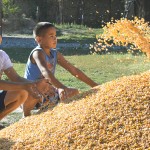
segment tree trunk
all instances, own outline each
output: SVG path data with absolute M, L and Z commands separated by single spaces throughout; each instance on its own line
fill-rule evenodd
M 0 34 L 2 37 L 2 0 L 0 0 Z
M 145 16 L 145 0 L 136 0 L 135 3 L 135 15 L 141 18 L 144 18 Z
M 59 5 L 59 22 L 57 23 L 62 24 L 63 22 L 63 0 L 58 0 L 58 5 L 59 3 L 58 7 Z
M 135 14 L 135 5 L 134 0 L 125 0 L 124 9 L 124 17 L 130 19 L 132 19 Z
M 145 0 L 145 20 L 149 22 L 150 22 L 150 8 L 149 10 L 150 4 L 150 0 Z

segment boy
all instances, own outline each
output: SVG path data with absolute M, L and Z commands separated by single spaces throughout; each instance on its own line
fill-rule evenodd
M 87 84 L 92 87 L 99 85 L 96 83 L 88 77 L 80 70 L 74 66 L 65 59 L 62 54 L 55 49 L 57 44 L 56 29 L 54 25 L 48 22 L 39 22 L 35 27 L 33 31 L 33 35 L 35 39 L 35 40 L 38 44 L 38 46 L 30 53 L 26 67 L 25 73 L 24 77 L 30 80 L 36 80 L 40 78 L 45 78 L 50 80 L 51 84 L 57 88 L 59 93 L 60 89 L 61 89 L 60 98 L 62 100 L 64 99 L 72 96 L 78 94 L 78 90 L 73 88 L 69 88 L 64 85 L 59 81 L 56 79 L 54 75 L 56 66 L 57 63 L 65 69 L 67 70 L 74 76 Z M 23 107 L 24 115 L 26 116 L 30 115 L 30 110 L 36 105 L 37 101 L 29 98 L 24 104 Z
M 42 95 L 48 91 L 46 90 L 48 90 L 54 93 L 54 88 L 49 86 L 49 85 L 47 82 L 49 81 L 45 79 L 43 80 L 33 82 L 23 78 L 18 75 L 14 69 L 10 59 L 8 55 L 2 50 L 0 50 L 0 120 L 2 119 L 8 114 L 18 108 L 21 104 L 25 102 L 29 94 L 31 94 L 31 96 L 37 98 L 35 99 L 39 99 L 39 94 L 43 94 Z M 6 75 L 11 81 L 7 81 L 1 80 L 1 78 L 3 71 Z M 2 41 L 2 38 L 0 35 L 0 45 Z M 2 127 L 1 125 L 0 129 Z

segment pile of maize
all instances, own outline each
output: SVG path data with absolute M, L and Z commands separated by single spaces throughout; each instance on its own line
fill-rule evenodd
M 46 111 L 44 111 L 39 114 L 30 116 L 19 121 L 0 131 L 0 150 L 103 150 L 107 149 L 114 150 L 124 150 L 129 149 L 146 150 L 150 149 L 150 70 L 139 75 L 125 76 L 98 86 L 86 92 L 80 94 L 59 104 L 52 109 L 50 108 Z

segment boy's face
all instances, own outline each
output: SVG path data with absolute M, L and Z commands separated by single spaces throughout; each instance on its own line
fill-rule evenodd
M 48 28 L 44 35 L 39 37 L 40 38 L 39 43 L 42 47 L 49 48 L 56 48 L 57 43 L 56 30 L 54 27 L 50 27 L 52 28 Z

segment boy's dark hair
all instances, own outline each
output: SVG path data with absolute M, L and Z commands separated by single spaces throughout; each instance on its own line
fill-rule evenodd
M 45 34 L 45 33 L 48 28 L 55 27 L 52 23 L 48 22 L 41 22 L 37 23 L 37 24 L 33 30 L 33 34 L 34 38 L 37 36 L 41 36 Z

